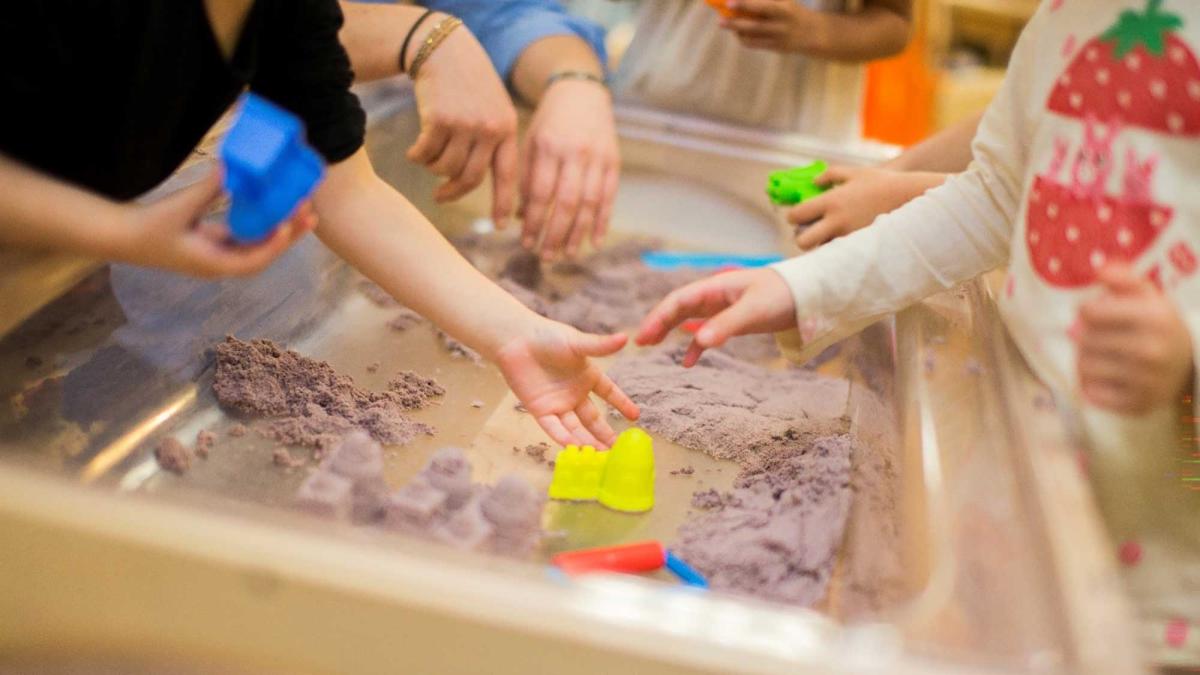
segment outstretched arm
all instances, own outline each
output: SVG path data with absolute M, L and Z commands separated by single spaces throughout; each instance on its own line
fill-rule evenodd
M 907 149 L 894 159 L 882 165 L 883 168 L 902 171 L 958 173 L 966 170 L 972 159 L 972 141 L 976 135 L 984 115 L 983 110 L 944 129 Z
M 1033 67 L 1031 44 L 1041 22 L 1037 15 L 1020 40 L 1002 90 L 987 111 L 974 144 L 974 159 L 971 168 L 866 228 L 805 255 L 774 265 L 773 269 L 720 275 L 676 290 L 644 319 L 637 341 L 644 344 L 660 342 L 669 330 L 691 317 L 711 318 L 693 339 L 692 359 L 702 350 L 722 345 L 730 336 L 780 329 L 784 322 L 798 328 L 806 356 L 895 310 L 1002 264 L 1007 258 L 1013 225 L 1019 206 L 1028 149 L 1015 139 L 1029 138 L 1037 105 L 1030 100 L 1028 69 Z M 784 299 L 783 288 L 790 291 L 790 302 Z
M 432 320 L 450 334 L 497 363 L 514 392 L 547 433 L 558 443 L 608 444 L 616 437 L 605 418 L 588 397 L 593 391 L 631 419 L 637 417 L 637 408 L 590 359 L 619 351 L 625 344 L 625 335 L 592 336 L 536 315 L 470 265 L 407 200 L 375 175 L 364 150 L 359 150 L 353 157 L 330 168 L 325 182 L 318 190 L 314 201 L 322 222 L 316 232 L 329 247 L 403 303 Z

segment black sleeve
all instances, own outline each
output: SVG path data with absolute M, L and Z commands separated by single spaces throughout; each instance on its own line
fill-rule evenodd
M 365 132 L 365 114 L 356 96 L 350 91 L 353 75 L 349 58 L 338 39 L 338 33 L 344 20 L 337 0 L 278 0 L 271 3 L 271 10 L 263 13 L 258 67 L 250 82 L 251 89 L 299 115 L 306 123 L 308 140 L 328 163 L 340 162 L 356 152 L 363 144 Z

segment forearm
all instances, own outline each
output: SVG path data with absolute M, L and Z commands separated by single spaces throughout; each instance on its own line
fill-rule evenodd
M 357 82 L 371 81 L 400 74 L 400 51 L 404 38 L 426 10 L 422 7 L 405 5 L 386 5 L 352 2 L 342 2 L 341 7 L 346 19 L 338 37 L 348 53 Z M 412 57 L 420 46 L 422 35 L 416 35 L 410 42 L 407 62 L 411 63 Z M 432 28 L 439 20 L 439 16 L 431 16 L 423 22 L 422 29 Z
M 910 20 L 907 1 L 886 0 L 866 3 L 860 11 L 848 13 L 821 13 L 818 25 L 809 35 L 809 42 L 801 51 L 814 57 L 847 62 L 863 62 L 895 55 L 904 49 L 908 39 Z
M 4 195 L 0 200 L 0 244 L 28 248 L 51 249 L 104 258 L 113 258 L 126 234 L 123 224 L 123 206 L 117 203 L 47 176 L 0 155 L 0 184 L 5 186 Z
M 945 184 L 876 221 L 871 227 L 865 228 L 803 256 L 775 265 L 793 292 L 798 322 L 807 341 L 819 340 L 832 333 L 842 335 L 880 317 L 1002 264 L 1007 257 L 1011 224 L 1008 219 L 1016 200 L 1009 194 L 997 192 L 995 184 L 977 168 L 949 179 Z
M 515 63 L 511 77 L 512 86 L 524 101 L 535 104 L 540 101 L 546 87 L 546 81 L 553 73 L 570 70 L 588 72 L 603 78 L 605 70 L 596 54 L 586 41 L 576 36 L 556 35 L 540 39 L 530 44 L 521 54 Z
M 321 221 L 316 233 L 328 247 L 401 302 L 430 319 L 441 328 L 492 360 L 501 347 L 515 337 L 530 334 L 530 327 L 544 320 L 489 280 L 461 256 L 435 228 L 408 200 L 375 176 L 364 151 L 360 150 L 355 156 L 331 168 L 324 184 L 319 188 L 314 201 Z
M 945 173 L 958 173 L 966 170 L 972 159 L 972 150 L 971 146 L 984 112 L 980 112 L 949 127 L 907 149 L 899 156 L 882 166 L 899 171 L 925 171 Z

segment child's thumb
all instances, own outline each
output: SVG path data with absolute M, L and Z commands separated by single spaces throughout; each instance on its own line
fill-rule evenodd
M 177 192 L 169 197 L 174 206 L 186 213 L 198 216 L 220 196 L 223 188 L 220 170 L 215 167 L 199 181 Z
M 584 333 L 578 333 L 572 341 L 572 347 L 579 355 L 597 357 L 610 355 L 622 349 L 627 341 L 627 336 L 623 334 L 600 335 Z
M 814 179 L 814 183 L 823 187 L 828 187 L 845 182 L 849 179 L 850 173 L 848 169 L 839 165 L 833 165 Z

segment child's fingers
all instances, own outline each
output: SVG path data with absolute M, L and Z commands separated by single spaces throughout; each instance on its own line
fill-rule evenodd
M 601 335 L 585 333 L 577 333 L 572 339 L 571 344 L 573 351 L 580 356 L 593 357 L 602 357 L 615 353 L 623 348 L 628 340 L 627 336 L 621 333 L 617 333 L 606 335 Z
M 802 250 L 807 251 L 822 245 L 835 238 L 839 232 L 839 224 L 832 217 L 825 217 L 800 231 L 796 238 L 796 244 Z
M 721 288 L 719 279 L 715 277 L 709 279 L 698 281 L 671 292 L 644 318 L 635 341 L 641 345 L 658 344 L 670 331 L 688 318 L 706 318 L 727 305 L 721 299 Z
M 202 236 L 190 237 L 185 248 L 185 254 L 191 257 L 195 263 L 210 275 L 222 277 L 237 276 L 249 276 L 257 273 L 264 269 L 292 244 L 292 228 L 290 224 L 285 224 L 273 232 L 270 237 L 262 242 L 247 246 L 230 246 Z
M 731 337 L 743 334 L 749 326 L 755 322 L 760 311 L 756 305 L 744 297 L 708 319 L 695 335 L 695 342 L 705 348 L 720 347 Z
M 180 216 L 171 218 L 172 222 L 183 230 L 190 229 L 204 215 L 215 201 L 221 196 L 223 187 L 219 169 L 214 168 L 198 181 L 169 195 L 154 206 L 165 209 Z
M 773 38 L 778 36 L 786 30 L 779 22 L 773 20 L 756 18 L 730 18 L 724 22 L 726 26 L 742 37 L 749 38 Z
M 617 436 L 605 418 L 590 400 L 586 400 L 575 409 L 575 414 L 589 432 L 596 438 L 600 445 L 598 447 L 610 447 Z
M 790 2 L 793 0 L 730 0 L 725 5 L 730 9 L 767 17 L 782 16 L 786 13 L 787 8 L 784 2 Z
M 575 411 L 569 411 L 560 416 L 564 426 L 572 436 L 577 444 L 596 446 L 600 444 L 596 438 L 583 424 Z
M 1080 339 L 1078 345 L 1078 354 L 1080 359 L 1091 359 L 1106 360 L 1118 362 L 1127 362 L 1136 360 L 1137 352 L 1137 343 L 1135 334 L 1121 332 L 1115 333 L 1107 332 L 1087 331 Z
M 1087 382 L 1096 381 L 1129 382 L 1135 379 L 1135 371 L 1137 367 L 1121 359 L 1098 357 L 1091 355 L 1082 355 L 1077 362 L 1078 373 L 1081 380 Z
M 1098 273 L 1098 280 L 1110 293 L 1120 296 L 1135 296 L 1157 292 L 1156 288 L 1149 280 L 1138 276 L 1129 265 L 1121 263 L 1105 265 Z
M 1115 297 L 1108 296 L 1088 301 L 1081 306 L 1079 312 L 1079 318 L 1087 329 L 1131 330 L 1137 327 L 1144 314 L 1145 301 L 1124 296 Z
M 557 415 L 550 414 L 536 417 L 536 421 L 543 430 L 557 443 L 564 446 L 572 444 L 575 442 L 573 438 Z
M 623 416 L 632 421 L 637 419 L 641 413 L 638 407 L 607 375 L 602 375 L 594 388 L 595 393 L 620 412 Z
M 1123 385 L 1109 381 L 1093 380 L 1081 383 L 1081 391 L 1086 400 L 1100 408 L 1123 413 L 1133 412 L 1132 398 Z
M 787 221 L 794 225 L 803 225 L 814 222 L 822 217 L 828 210 L 828 202 L 830 201 L 827 195 L 821 195 L 816 197 L 806 200 L 790 208 L 787 213 Z
M 694 366 L 699 360 L 703 354 L 705 348 L 702 346 L 693 338 L 690 342 L 688 347 L 684 355 L 682 362 L 683 367 L 690 368 Z

